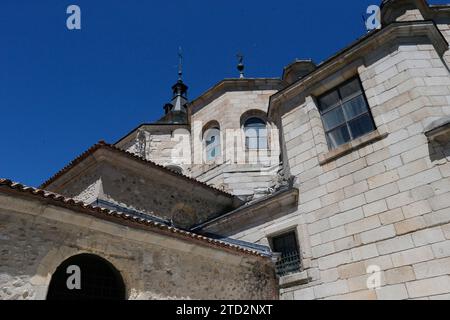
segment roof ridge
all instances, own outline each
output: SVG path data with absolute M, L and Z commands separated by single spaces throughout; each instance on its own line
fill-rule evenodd
M 17 192 L 26 193 L 34 197 L 37 197 L 48 200 L 55 204 L 60 206 L 84 210 L 89 212 L 91 214 L 100 214 L 106 217 L 110 217 L 118 220 L 121 219 L 137 225 L 142 225 L 163 231 L 166 233 L 176 234 L 185 238 L 189 238 L 197 241 L 201 241 L 215 247 L 224 248 L 233 250 L 250 255 L 262 257 L 267 257 L 267 255 L 257 251 L 244 248 L 238 245 L 232 244 L 219 240 L 210 238 L 199 234 L 181 229 L 148 219 L 141 218 L 125 213 L 92 205 L 52 192 L 32 187 L 27 186 L 9 179 L 1 178 L 0 181 L 0 190 L 5 187 L 6 187 Z
M 101 148 L 107 148 L 112 151 L 119 152 L 131 158 L 153 166 L 154 167 L 165 171 L 174 175 L 208 188 L 216 192 L 222 193 L 224 195 L 228 197 L 234 197 L 234 195 L 207 184 L 196 179 L 175 171 L 169 168 L 165 167 L 145 158 L 119 148 L 114 145 L 109 144 L 102 140 L 100 141 L 78 156 L 67 165 L 47 180 L 40 185 L 39 188 L 44 189 L 57 179 L 66 173 L 76 165 L 86 158 L 91 154 Z

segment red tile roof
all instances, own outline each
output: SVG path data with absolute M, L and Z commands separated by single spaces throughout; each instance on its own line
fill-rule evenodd
M 44 189 L 48 187 L 52 183 L 71 169 L 96 151 L 103 148 L 117 153 L 128 157 L 134 160 L 139 161 L 145 164 L 157 169 L 162 170 L 170 174 L 193 183 L 197 184 L 221 194 L 228 197 L 233 197 L 233 195 L 219 189 L 212 187 L 207 184 L 195 179 L 174 171 L 167 168 L 152 161 L 147 160 L 144 158 L 123 150 L 116 147 L 103 141 L 100 141 L 76 158 L 70 162 L 67 166 L 62 169 L 49 179 L 42 184 L 39 188 Z
M 53 205 L 75 210 L 98 218 L 140 229 L 150 230 L 185 240 L 195 241 L 208 246 L 236 252 L 243 254 L 261 257 L 267 256 L 255 250 L 251 250 L 243 247 L 207 237 L 177 228 L 168 226 L 162 223 L 143 218 L 139 218 L 122 212 L 110 210 L 103 208 L 91 205 L 51 192 L 26 186 L 12 181 L 8 179 L 0 179 L 0 192 L 7 193 L 14 193 L 21 194 L 44 200 Z

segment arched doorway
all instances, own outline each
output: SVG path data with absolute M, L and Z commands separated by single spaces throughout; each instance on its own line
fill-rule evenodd
M 56 270 L 51 279 L 47 296 L 47 300 L 125 300 L 125 286 L 121 275 L 113 265 L 104 259 L 95 255 L 87 254 L 81 254 L 72 257 L 63 262 Z

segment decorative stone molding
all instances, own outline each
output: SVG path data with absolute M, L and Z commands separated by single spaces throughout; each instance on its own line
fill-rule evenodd
M 415 21 L 411 22 L 394 22 L 380 30 L 369 34 L 319 65 L 313 72 L 272 96 L 268 112 L 270 117 L 274 110 L 287 101 L 294 98 L 299 95 L 308 96 L 315 85 L 339 72 L 341 69 L 357 60 L 365 57 L 366 55 L 383 46 L 398 43 L 402 40 L 414 38 L 419 39 L 427 39 L 434 47 L 437 53 L 441 56 L 448 50 L 448 43 L 433 21 Z
M 286 288 L 295 286 L 299 285 L 303 285 L 311 281 L 308 275 L 307 271 L 303 271 L 298 273 L 292 274 L 286 276 L 280 277 L 279 282 L 280 289 L 281 288 Z
M 215 100 L 220 96 L 227 92 L 234 91 L 268 90 L 279 90 L 283 87 L 281 79 L 273 78 L 246 78 L 242 79 L 225 79 L 221 81 L 213 87 L 197 98 L 188 104 L 189 113 L 193 114 L 197 112 L 210 102 Z
M 326 153 L 319 154 L 319 161 L 320 165 L 324 165 L 340 157 L 348 154 L 365 146 L 369 144 L 383 139 L 388 136 L 388 132 L 381 132 L 379 128 L 378 130 L 372 132 L 364 136 L 357 139 L 351 141 L 337 148 Z

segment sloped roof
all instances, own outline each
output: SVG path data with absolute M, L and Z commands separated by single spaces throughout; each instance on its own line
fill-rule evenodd
M 26 186 L 8 179 L 0 179 L 0 192 L 7 193 L 20 194 L 44 201 L 56 206 L 71 209 L 105 220 L 139 229 L 149 230 L 185 240 L 195 241 L 203 244 L 212 247 L 230 250 L 243 254 L 262 257 L 268 257 L 267 252 L 261 252 L 223 241 L 214 239 L 167 225 L 153 220 L 137 217 L 130 214 L 103 208 L 87 204 L 83 202 L 74 200 L 55 193 L 44 190 Z
M 202 232 L 212 225 L 219 224 L 230 221 L 235 221 L 244 215 L 249 214 L 252 210 L 260 208 L 264 208 L 272 202 L 272 201 L 286 197 L 291 197 L 297 206 L 298 201 L 299 189 L 289 186 L 278 191 L 274 193 L 258 199 L 252 201 L 226 214 L 211 219 L 191 228 L 190 230 L 196 232 Z
M 278 78 L 240 78 L 238 79 L 224 79 L 219 82 L 205 92 L 201 95 L 187 104 L 189 109 L 191 113 L 196 113 L 199 109 L 203 107 L 215 99 L 219 96 L 227 92 L 232 91 L 239 91 L 262 90 L 280 90 L 285 87 L 282 79 Z
M 275 107 L 275 102 L 290 95 L 294 95 L 298 89 L 302 87 L 318 81 L 337 70 L 342 63 L 364 50 L 369 50 L 369 43 L 376 43 L 380 46 L 383 41 L 389 41 L 397 37 L 427 36 L 433 41 L 437 51 L 443 53 L 447 50 L 449 45 L 446 39 L 438 29 L 434 21 L 408 21 L 394 22 L 383 28 L 378 30 L 374 30 L 359 38 L 351 44 L 317 65 L 317 68 L 300 79 L 272 95 L 269 104 L 268 114 L 270 115 Z
M 120 144 L 128 138 L 134 133 L 140 129 L 144 127 L 161 128 L 167 129 L 168 130 L 172 129 L 185 128 L 189 130 L 190 126 L 187 124 L 182 124 L 164 123 L 160 123 L 156 122 L 154 123 L 143 123 L 139 125 L 130 131 L 113 144 L 114 146 L 118 146 Z
M 234 196 L 226 192 L 208 185 L 208 184 L 201 182 L 200 181 L 177 172 L 151 161 L 126 151 L 125 151 L 103 141 L 100 141 L 79 156 L 73 160 L 65 167 L 39 186 L 39 188 L 44 189 L 54 182 L 59 178 L 65 174 L 74 167 L 96 151 L 103 148 L 117 153 L 121 155 L 140 162 L 157 169 L 178 177 L 182 179 L 209 189 L 217 193 L 219 193 L 230 198 Z

